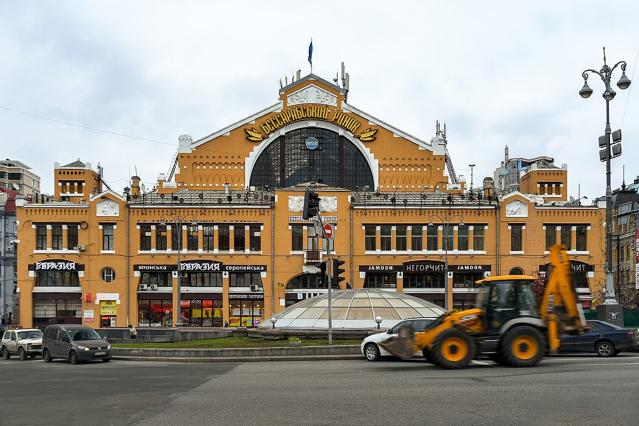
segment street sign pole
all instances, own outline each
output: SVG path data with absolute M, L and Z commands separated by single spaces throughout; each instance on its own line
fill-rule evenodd
M 330 247 L 330 239 L 324 238 L 327 260 L 326 274 L 327 274 L 326 280 L 328 288 L 328 346 L 332 345 L 332 288 L 333 270 L 332 257 Z M 326 237 L 326 234 L 324 230 L 324 225 L 321 216 L 317 215 L 316 219 L 322 232 L 321 232 L 324 237 Z

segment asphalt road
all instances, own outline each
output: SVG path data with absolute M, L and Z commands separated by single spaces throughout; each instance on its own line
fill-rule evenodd
M 0 425 L 160 425 L 337 424 L 342 425 L 465 424 L 639 424 L 639 354 L 628 354 L 609 359 L 585 356 L 547 358 L 537 368 L 517 369 L 496 366 L 489 361 L 480 361 L 464 371 L 443 371 L 421 361 L 387 361 L 370 363 L 363 360 L 226 363 L 173 363 L 120 361 L 72 366 L 64 362 L 45 363 L 40 360 L 0 360 L 0 384 L 2 391 L 0 417 Z

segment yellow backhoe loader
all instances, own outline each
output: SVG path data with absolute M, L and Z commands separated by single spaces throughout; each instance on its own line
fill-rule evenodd
M 560 333 L 580 334 L 588 329 L 572 283 L 569 259 L 563 245 L 550 248 L 550 262 L 541 305 L 538 310 L 537 298 L 533 290 L 534 276 L 512 275 L 490 277 L 476 282 L 478 289 L 475 308 L 462 311 L 445 313 L 436 320 L 424 331 L 415 333 L 410 328 L 400 329 L 398 335 L 380 343 L 383 348 L 402 359 L 407 359 L 421 351 L 427 360 L 446 369 L 465 369 L 478 355 L 487 355 L 499 364 L 517 367 L 529 367 L 537 365 L 547 352 L 556 353 L 560 344 Z

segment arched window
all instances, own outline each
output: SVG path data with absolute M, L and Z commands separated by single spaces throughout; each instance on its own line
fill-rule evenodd
M 280 137 L 267 146 L 257 159 L 250 178 L 250 186 L 269 186 L 273 188 L 283 188 L 309 182 L 316 182 L 336 187 L 351 189 L 369 187 L 371 191 L 375 189 L 372 172 L 366 159 L 356 146 L 347 139 L 330 130 L 319 128 L 304 128 L 291 131 Z
M 322 282 L 320 274 L 301 274 L 291 279 L 287 284 L 286 289 L 289 290 L 318 289 L 328 289 L 326 283 Z M 334 284 L 332 288 L 335 289 L 339 289 L 338 285 Z
M 515 267 L 511 269 L 509 274 L 512 275 L 524 275 L 524 272 L 522 268 L 518 267 Z

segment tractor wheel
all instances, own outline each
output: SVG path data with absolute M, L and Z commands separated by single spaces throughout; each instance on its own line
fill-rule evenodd
M 438 365 L 446 369 L 460 369 L 468 367 L 475 355 L 475 347 L 472 338 L 466 333 L 456 328 L 452 328 L 442 332 L 436 338 L 432 347 L 431 357 L 434 364 Z
M 543 336 L 539 330 L 530 326 L 520 326 L 513 329 L 506 333 L 501 342 L 500 349 L 501 358 L 505 365 L 516 367 L 531 367 L 536 365 L 540 362 L 544 355 L 545 345 Z

